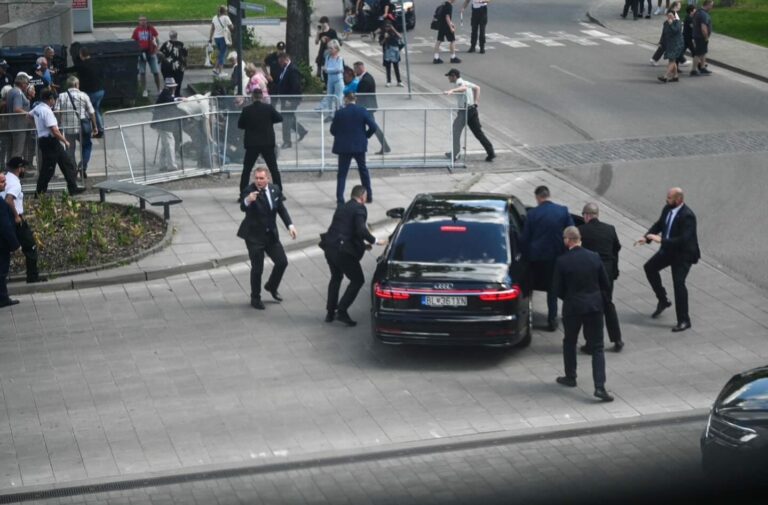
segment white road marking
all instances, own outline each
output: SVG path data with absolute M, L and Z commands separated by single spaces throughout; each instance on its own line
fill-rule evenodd
M 577 74 L 571 72 L 560 67 L 556 65 L 550 65 L 550 68 L 561 72 L 565 74 L 575 78 L 581 80 L 590 84 L 594 84 L 595 82 Z
M 617 37 L 609 37 L 607 38 L 601 39 L 612 44 L 619 45 L 633 45 L 633 43 L 624 39 Z
M 610 35 L 603 32 L 601 32 L 597 30 L 582 30 L 581 32 L 587 35 L 589 35 L 593 37 L 602 38 L 610 37 Z
M 529 45 L 522 42 L 510 39 L 509 40 L 505 40 L 499 41 L 500 43 L 505 45 L 509 47 L 516 48 L 530 47 Z
M 563 31 L 555 31 L 550 33 L 554 34 L 557 38 L 575 43 L 582 46 L 595 46 L 600 45 L 594 41 L 584 37 L 580 37 Z

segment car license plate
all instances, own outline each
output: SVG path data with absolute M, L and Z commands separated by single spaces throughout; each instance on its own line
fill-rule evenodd
M 422 297 L 422 304 L 431 307 L 462 307 L 467 305 L 467 296 L 442 296 L 426 295 Z

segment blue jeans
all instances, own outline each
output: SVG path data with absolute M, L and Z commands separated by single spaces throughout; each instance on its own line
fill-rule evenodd
M 326 97 L 323 98 L 318 107 L 318 109 L 330 109 L 334 110 L 342 106 L 344 84 L 342 76 L 339 74 L 337 75 L 329 75 L 328 77 Z M 333 96 L 335 96 L 335 104 L 334 101 Z
M 102 89 L 91 93 L 87 93 L 90 99 L 95 110 L 96 121 L 97 123 L 98 131 L 102 133 L 104 132 L 104 127 L 103 120 L 100 108 L 103 99 L 106 91 Z
M 90 121 L 83 121 L 81 124 L 81 152 L 82 168 L 85 173 L 86 170 L 91 157 L 92 147 L 92 126 Z
M 227 46 L 225 37 L 218 37 L 213 39 L 218 50 L 217 61 L 217 66 L 223 66 L 225 61 L 226 56 L 226 52 Z

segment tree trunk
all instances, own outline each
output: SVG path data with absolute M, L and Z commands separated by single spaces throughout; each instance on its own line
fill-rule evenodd
M 291 56 L 294 61 L 298 62 L 309 63 L 309 46 L 310 4 L 310 0 L 287 0 L 287 12 L 286 35 L 285 39 L 286 45 L 286 50 Z

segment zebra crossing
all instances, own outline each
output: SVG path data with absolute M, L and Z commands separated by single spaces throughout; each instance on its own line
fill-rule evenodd
M 590 47 L 602 45 L 630 46 L 636 44 L 623 36 L 607 33 L 593 28 L 594 25 L 581 23 L 583 29 L 575 33 L 563 31 L 549 31 L 543 34 L 531 32 L 519 32 L 509 35 L 493 32 L 486 34 L 486 50 L 496 50 L 508 48 L 519 49 L 534 47 L 563 47 L 573 45 L 585 47 Z M 369 57 L 376 57 L 381 55 L 381 47 L 374 39 L 357 39 L 347 40 L 344 44 Z M 421 36 L 408 37 L 409 54 L 430 53 L 435 43 L 434 39 Z M 459 33 L 456 37 L 457 47 L 469 46 L 469 36 Z

